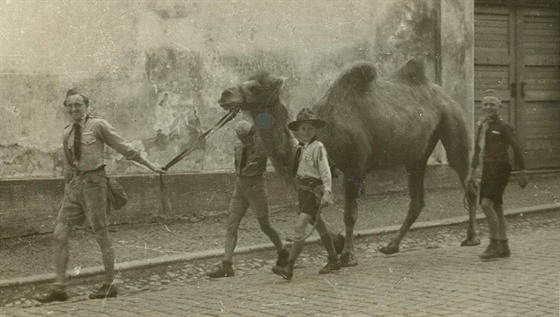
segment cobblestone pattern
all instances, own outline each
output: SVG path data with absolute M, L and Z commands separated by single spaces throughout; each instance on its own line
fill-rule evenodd
M 86 300 L 86 284 L 96 279 L 81 280 L 70 288 L 74 296 L 71 302 L 43 305 L 38 305 L 27 297 L 19 298 L 20 303 L 10 302 L 8 306 L 0 309 L 0 315 L 13 316 L 288 316 L 558 316 L 560 282 L 560 215 L 557 211 L 515 218 L 509 220 L 510 242 L 513 254 L 511 258 L 480 262 L 477 255 L 486 247 L 461 248 L 457 245 L 463 236 L 463 228 L 459 226 L 412 231 L 400 254 L 390 256 L 381 255 L 374 248 L 384 237 L 370 237 L 357 240 L 358 267 L 344 268 L 337 274 L 325 275 L 316 274 L 325 261 L 325 253 L 319 245 L 308 246 L 298 262 L 293 281 L 285 281 L 270 272 L 274 256 L 272 252 L 255 253 L 235 259 L 236 276 L 224 279 L 207 279 L 203 273 L 215 264 L 211 261 L 201 261 L 141 271 L 126 272 L 119 277 L 119 298 L 104 300 Z M 32 291 L 44 289 L 39 286 Z

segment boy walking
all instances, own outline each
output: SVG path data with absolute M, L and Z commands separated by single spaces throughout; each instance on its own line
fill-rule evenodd
M 237 231 L 241 221 L 250 206 L 255 213 L 261 229 L 270 239 L 276 248 L 278 253 L 277 265 L 283 265 L 287 263 L 289 253 L 283 246 L 279 233 L 269 224 L 269 217 L 266 184 L 263 175 L 266 169 L 267 155 L 256 137 L 255 131 L 250 123 L 242 120 L 235 129 L 239 141 L 234 146 L 235 157 L 236 181 L 233 197 L 231 198 L 227 223 L 225 243 L 225 253 L 221 264 L 214 271 L 208 272 L 207 276 L 214 278 L 234 276 L 234 270 L 232 266 L 232 259 L 237 240 Z
M 497 96 L 495 90 L 485 90 L 482 105 L 486 117 L 478 126 L 476 131 L 475 146 L 471 167 L 466 182 L 470 182 L 478 165 L 482 162 L 482 171 L 480 191 L 480 199 L 482 208 L 488 220 L 490 235 L 490 243 L 487 248 L 479 257 L 485 259 L 509 257 L 511 252 L 508 243 L 505 219 L 503 211 L 503 193 L 508 183 L 512 168 L 507 149 L 512 146 L 516 162 L 520 169 L 519 176 L 519 186 L 524 189 L 528 182 L 525 170 L 525 165 L 522 152 L 510 125 L 501 119 L 498 113 L 501 106 L 501 101 Z
M 332 190 L 332 179 L 326 151 L 323 144 L 315 138 L 317 129 L 322 128 L 326 123 L 322 120 L 318 119 L 314 111 L 308 108 L 304 108 L 297 114 L 297 120 L 289 123 L 287 128 L 296 132 L 296 136 L 300 142 L 295 154 L 294 169 L 298 191 L 299 213 L 296 223 L 294 243 L 287 264 L 283 266 L 279 265 L 272 268 L 273 272 L 288 280 L 292 280 L 294 264 L 304 247 L 305 235 L 305 229 L 309 223 L 314 223 L 322 242 L 328 253 L 328 262 L 318 273 L 326 274 L 342 269 L 333 243 L 333 239 L 320 212 L 322 206 L 326 206 L 333 203 Z

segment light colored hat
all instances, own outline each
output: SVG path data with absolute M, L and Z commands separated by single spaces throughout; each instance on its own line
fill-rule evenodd
M 236 124 L 235 131 L 238 137 L 244 137 L 250 134 L 252 131 L 253 126 L 252 125 L 250 122 L 244 120 L 242 121 L 241 121 Z
M 318 118 L 316 114 L 312 109 L 308 108 L 303 108 L 298 114 L 296 120 L 291 122 L 288 124 L 288 128 L 293 131 L 297 130 L 297 129 L 302 122 L 311 122 L 317 128 L 321 128 L 325 126 L 326 122 Z

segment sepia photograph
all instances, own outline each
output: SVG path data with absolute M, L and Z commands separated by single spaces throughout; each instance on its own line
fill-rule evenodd
M 560 316 L 560 2 L 556 0 L 0 0 L 0 316 L 466 316 Z

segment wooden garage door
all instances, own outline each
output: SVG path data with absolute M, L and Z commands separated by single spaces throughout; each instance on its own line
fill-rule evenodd
M 528 168 L 552 168 L 560 166 L 560 28 L 557 10 L 548 9 L 529 9 L 525 8 L 519 10 L 517 19 L 519 27 L 517 36 L 519 40 L 518 51 L 520 56 L 517 67 L 519 74 L 520 88 L 519 97 L 523 102 L 519 112 L 520 118 L 518 130 L 525 149 Z
M 499 115 L 515 128 L 526 158 L 528 169 L 547 169 L 560 167 L 560 28 L 557 7 L 546 7 L 532 8 L 525 5 L 480 5 L 480 0 L 475 7 L 475 121 L 483 116 L 480 103 L 482 91 L 489 88 L 497 89 L 503 105 Z
M 511 8 L 489 7 L 477 7 L 475 10 L 475 21 L 474 25 L 475 33 L 475 67 L 474 74 L 475 122 L 484 117 L 481 108 L 481 104 L 482 92 L 487 89 L 496 89 L 502 102 L 502 106 L 500 112 L 502 118 L 516 128 L 515 104 L 515 100 L 512 96 L 510 86 L 515 80 L 515 56 L 513 32 L 514 26 L 514 17 Z

